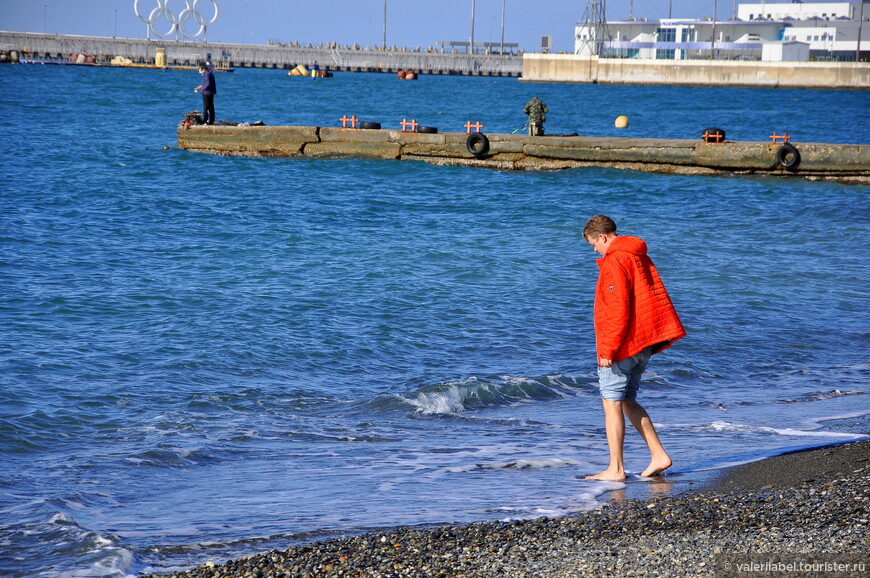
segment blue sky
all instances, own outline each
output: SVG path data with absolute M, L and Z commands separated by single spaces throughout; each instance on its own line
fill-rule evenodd
M 269 40 L 284 42 L 358 44 L 362 46 L 381 46 L 384 26 L 384 0 L 216 0 L 220 10 L 219 18 L 208 30 L 208 40 L 264 45 Z M 134 14 L 134 0 L 0 0 L 0 29 L 4 30 L 144 38 L 148 27 Z M 439 40 L 468 41 L 471 33 L 471 0 L 387 0 L 387 44 L 412 48 L 433 46 Z M 572 51 L 573 25 L 582 18 L 587 0 L 505 0 L 505 42 L 515 42 L 527 50 L 538 50 L 541 34 L 552 34 L 555 51 Z M 627 19 L 630 11 L 635 18 L 667 18 L 669 9 L 676 18 L 699 18 L 713 15 L 713 0 L 607 0 L 607 18 L 614 20 Z M 499 42 L 501 37 L 502 0 L 475 0 L 475 42 Z M 733 12 L 734 0 L 717 0 L 718 18 L 729 18 Z M 213 0 L 199 0 L 198 5 L 207 20 L 214 14 Z M 157 0 L 139 0 L 140 13 L 147 16 L 157 5 Z M 176 15 L 185 9 L 185 0 L 168 0 L 168 6 Z M 190 21 L 187 30 L 192 33 L 199 28 Z M 164 19 L 162 27 L 155 25 L 161 32 L 170 28 Z

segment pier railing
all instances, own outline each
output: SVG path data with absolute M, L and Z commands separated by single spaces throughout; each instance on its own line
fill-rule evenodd
M 118 55 L 129 58 L 136 64 L 154 64 L 158 48 L 165 51 L 167 65 L 194 66 L 210 54 L 213 62 L 223 62 L 233 68 L 261 68 L 292 69 L 299 65 L 327 67 L 332 70 L 356 72 L 394 72 L 411 69 L 423 74 L 490 76 L 520 76 L 522 72 L 522 56 L 514 54 L 491 54 L 483 52 L 466 53 L 440 52 L 434 49 L 426 50 L 395 48 L 385 50 L 333 44 L 316 46 L 286 45 L 256 45 L 213 42 L 157 40 L 13 32 L 0 31 L 0 45 L 9 46 L 8 50 L 17 52 L 20 59 L 37 60 L 41 59 L 66 60 L 72 54 L 84 53 L 106 63 Z

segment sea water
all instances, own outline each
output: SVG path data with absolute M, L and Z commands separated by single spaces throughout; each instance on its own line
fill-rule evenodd
M 395 526 L 554 516 L 596 507 L 617 485 L 576 479 L 606 467 L 607 449 L 596 382 L 592 300 L 598 267 L 579 230 L 592 213 L 611 214 L 623 233 L 644 237 L 689 335 L 650 363 L 640 394 L 675 462 L 675 474 L 754 459 L 793 448 L 855 439 L 868 431 L 870 187 L 780 178 L 673 176 L 599 168 L 517 173 L 399 161 L 228 158 L 178 150 L 175 129 L 186 112 L 201 108 L 195 72 L 51 66 L 0 66 L 0 575 L 115 576 L 182 568 L 332 536 Z M 218 75 L 217 118 L 270 124 L 336 126 L 344 114 L 398 129 L 403 118 L 451 132 L 480 120 L 488 133 L 521 130 L 523 104 L 535 94 L 549 105 L 548 133 L 698 139 L 707 127 L 723 128 L 730 139 L 763 141 L 787 131 L 797 142 L 869 143 L 870 92 L 533 84 L 505 78 L 427 77 L 405 82 L 387 74 L 338 74 L 330 79 L 294 78 L 279 70 L 240 70 Z M 649 459 L 638 435 L 627 433 L 627 467 L 636 475 Z M 613 120 L 624 113 L 630 128 L 616 130 Z

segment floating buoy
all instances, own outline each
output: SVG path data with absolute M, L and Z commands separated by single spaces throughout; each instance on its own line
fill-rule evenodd
M 629 118 L 625 115 L 619 115 L 615 120 L 615 124 L 616 128 L 627 128 L 629 125 Z

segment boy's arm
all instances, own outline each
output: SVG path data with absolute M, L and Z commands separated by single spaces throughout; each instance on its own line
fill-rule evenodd
M 630 297 L 630 280 L 621 265 L 614 259 L 608 259 L 601 272 L 601 301 L 603 309 L 598 331 L 599 366 L 608 367 L 615 361 L 614 357 L 622 344 L 628 332 Z

